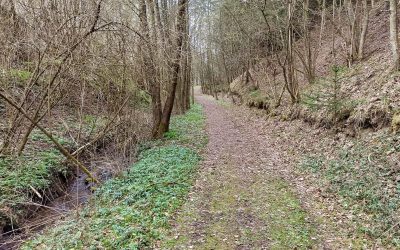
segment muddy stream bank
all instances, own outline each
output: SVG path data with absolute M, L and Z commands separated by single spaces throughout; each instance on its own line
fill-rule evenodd
M 12 250 L 19 249 L 22 244 L 30 237 L 42 231 L 64 217 L 71 212 L 76 211 L 81 206 L 86 203 L 92 194 L 92 192 L 89 184 L 86 180 L 86 176 L 83 174 L 79 174 L 78 176 L 74 176 L 68 180 L 60 181 L 59 185 L 63 185 L 60 187 L 56 187 L 60 190 L 55 194 L 49 191 L 46 197 L 40 197 L 44 200 L 48 200 L 48 202 L 28 204 L 29 210 L 28 215 L 22 223 L 18 225 L 9 224 L 3 228 L 3 232 L 0 237 L 0 250 Z

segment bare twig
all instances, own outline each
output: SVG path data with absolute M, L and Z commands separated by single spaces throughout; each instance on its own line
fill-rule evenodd
M 14 102 L 11 98 L 7 96 L 2 92 L 0 92 L 0 97 L 3 99 L 17 110 L 26 118 L 36 127 L 50 139 L 54 144 L 57 149 L 69 160 L 75 165 L 78 167 L 91 178 L 94 182 L 99 183 L 99 182 L 85 166 L 78 160 L 72 155 L 68 152 L 68 150 L 59 143 L 53 136 L 50 132 L 49 132 L 37 122 L 27 114 L 23 108 L 19 107 L 19 105 Z

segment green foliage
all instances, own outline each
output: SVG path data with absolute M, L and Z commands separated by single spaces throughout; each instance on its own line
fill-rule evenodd
M 194 104 L 191 109 L 186 112 L 186 114 L 178 116 L 174 116 L 171 121 L 170 131 L 164 136 L 171 140 L 168 143 L 184 145 L 188 146 L 196 150 L 200 150 L 207 144 L 208 140 L 204 133 L 205 123 L 204 116 L 202 112 L 202 106 L 198 104 Z
M 302 103 L 308 107 L 312 110 L 326 109 L 332 116 L 333 123 L 347 118 L 350 114 L 356 105 L 356 103 L 346 98 L 344 93 L 342 93 L 341 88 L 341 82 L 342 82 L 347 69 L 343 67 L 339 66 L 332 66 L 332 77 L 327 79 L 320 79 L 314 83 L 308 91 L 309 92 L 304 93 L 302 99 Z
M 89 137 L 94 133 L 101 130 L 106 124 L 106 118 L 101 116 L 93 115 L 85 115 L 83 119 L 82 131 L 86 137 Z
M 400 152 L 400 147 L 398 143 L 400 138 L 394 138 L 382 136 L 375 139 L 376 143 L 369 145 L 365 143 L 359 143 L 349 149 L 340 149 L 337 157 L 333 159 L 326 159 L 320 156 L 308 157 L 303 161 L 302 168 L 309 170 L 320 176 L 329 183 L 329 187 L 328 191 L 336 194 L 343 198 L 341 200 L 343 206 L 351 211 L 356 215 L 355 218 L 361 218 L 360 222 L 360 233 L 369 235 L 374 238 L 380 238 L 386 242 L 394 244 L 399 248 L 400 234 L 396 227 L 400 222 L 398 215 L 400 204 L 400 186 L 395 176 L 392 176 L 392 168 L 387 156 L 391 152 Z
M 142 145 L 142 151 L 137 162 L 120 177 L 107 182 L 97 190 L 95 196 L 87 207 L 81 211 L 79 218 L 70 218 L 67 222 L 62 224 L 43 235 L 27 243 L 22 249 L 138 249 L 151 248 L 157 240 L 162 239 L 175 211 L 179 208 L 184 201 L 192 185 L 200 157 L 196 152 L 199 148 L 200 143 L 194 140 L 206 141 L 202 132 L 204 121 L 200 106 L 196 105 L 186 115 L 174 117 L 171 126 L 172 131 L 165 139 L 154 142 L 151 149 L 149 145 Z M 192 149 L 184 146 L 190 146 Z
M 174 130 L 170 129 L 170 131 L 169 131 L 164 134 L 164 138 L 171 139 L 177 139 L 179 136 L 178 132 Z
M 247 106 L 248 105 L 250 107 L 265 108 L 268 100 L 268 96 L 262 93 L 261 90 L 257 89 L 256 89 L 245 95 L 244 98 Z
M 89 115 L 85 115 L 83 118 L 84 122 L 87 124 L 95 124 L 97 122 L 98 118 L 97 116 Z
M 264 94 L 258 89 L 253 91 L 248 94 L 249 99 L 250 99 L 256 102 L 265 102 L 267 100 L 267 96 Z
M 322 169 L 324 161 L 324 158 L 316 156 L 308 156 L 304 158 L 302 164 L 301 163 L 302 168 L 307 169 L 314 173 L 319 173 Z
M 249 93 L 249 96 L 255 98 L 257 98 L 261 96 L 261 94 L 260 90 L 256 89 L 258 90 L 255 90 Z
M 22 213 L 21 207 L 25 203 L 31 201 L 31 197 L 33 192 L 32 188 L 40 191 L 49 188 L 52 181 L 53 176 L 60 174 L 66 174 L 66 168 L 61 164 L 63 157 L 57 150 L 51 149 L 46 151 L 37 152 L 33 155 L 29 155 L 18 157 L 14 157 L 0 158 L 0 218 L 6 219 L 8 220 L 12 218 L 15 221 L 20 213 Z
M 11 85 L 16 84 L 17 86 L 21 86 L 21 87 L 25 85 L 31 77 L 32 73 L 28 71 L 20 69 L 0 69 L 0 86 L 4 87 L 8 87 Z
M 195 152 L 187 148 L 176 146 L 167 146 L 169 147 L 154 148 L 146 151 L 140 156 L 140 160 L 133 166 L 120 178 L 109 181 L 97 191 L 91 205 L 82 211 L 80 219 L 63 225 L 50 232 L 47 237 L 40 237 L 27 245 L 26 249 L 39 245 L 44 246 L 48 249 L 59 249 L 82 248 L 97 249 L 101 248 L 112 249 L 140 249 L 151 246 L 154 241 L 160 238 L 173 213 L 182 203 L 191 186 L 192 181 L 199 158 Z
M 147 92 L 142 90 L 135 90 L 136 96 L 135 101 L 136 105 L 140 105 L 139 106 L 144 108 L 149 107 L 152 101 L 151 95 Z
M 14 77 L 20 81 L 25 82 L 30 79 L 30 78 L 32 74 L 31 72 L 24 70 L 12 69 L 9 71 L 10 75 L 10 76 Z
M 34 129 L 31 134 L 30 137 L 31 140 L 35 142 L 39 142 L 44 143 L 51 145 L 53 145 L 53 142 L 43 133 L 39 130 L 38 129 Z M 65 146 L 72 146 L 73 144 L 73 143 L 70 139 L 63 137 L 55 135 L 52 136 L 62 145 Z

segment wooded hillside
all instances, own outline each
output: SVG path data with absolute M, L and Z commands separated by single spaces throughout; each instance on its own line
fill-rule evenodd
M 207 48 L 214 55 L 207 60 L 210 68 L 215 68 L 203 88 L 207 93 L 216 93 L 222 90 L 250 105 L 270 110 L 272 114 L 281 113 L 294 118 L 300 116 L 305 119 L 330 126 L 334 123 L 343 121 L 356 127 L 377 127 L 388 126 L 392 117 L 399 107 L 395 73 L 397 56 L 397 40 L 390 37 L 391 32 L 397 34 L 397 28 L 394 24 L 390 25 L 390 17 L 389 2 L 366 1 L 293 1 L 285 2 L 251 1 L 247 2 L 225 1 L 210 20 L 211 25 L 215 26 L 216 31 L 205 38 L 212 45 Z M 289 111 L 281 110 L 290 105 Z

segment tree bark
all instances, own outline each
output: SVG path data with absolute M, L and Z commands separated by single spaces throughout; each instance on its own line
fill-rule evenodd
M 398 37 L 397 16 L 397 1 L 395 0 L 390 0 L 390 42 L 392 51 L 393 65 L 393 69 L 396 71 L 400 70 L 399 69 L 399 62 L 398 41 Z
M 299 101 L 299 97 L 298 84 L 296 77 L 293 52 L 293 26 L 292 21 L 295 5 L 296 4 L 291 1 L 293 0 L 289 0 L 287 5 L 288 9 L 287 24 L 287 31 L 286 29 L 287 35 L 286 47 L 287 69 L 287 89 L 291 97 L 292 103 L 296 103 Z
M 359 45 L 358 58 L 359 60 L 363 59 L 364 55 L 364 46 L 368 29 L 369 15 L 368 5 L 367 0 L 363 0 L 363 10 L 364 14 L 362 24 L 362 28 Z
M 172 73 L 172 79 L 170 88 L 164 107 L 159 127 L 157 133 L 157 137 L 161 138 L 169 129 L 171 115 L 173 108 L 175 97 L 176 90 L 179 78 L 180 68 L 180 62 L 182 55 L 182 50 L 183 40 L 185 33 L 186 27 L 185 23 L 186 13 L 187 8 L 186 7 L 188 0 L 179 0 L 178 5 L 178 14 L 176 24 L 176 28 L 177 34 L 176 43 L 175 54 L 172 65 L 173 70 Z
M 144 79 L 148 82 L 149 86 L 150 94 L 152 98 L 152 111 L 153 123 L 152 134 L 155 138 L 161 119 L 162 112 L 161 101 L 160 84 L 156 77 L 157 71 L 154 64 L 154 53 L 151 46 L 150 30 L 149 25 L 147 19 L 147 6 L 145 0 L 140 0 L 140 9 L 139 15 L 141 30 L 143 36 L 146 41 L 142 41 L 140 45 L 142 52 L 144 68 Z

